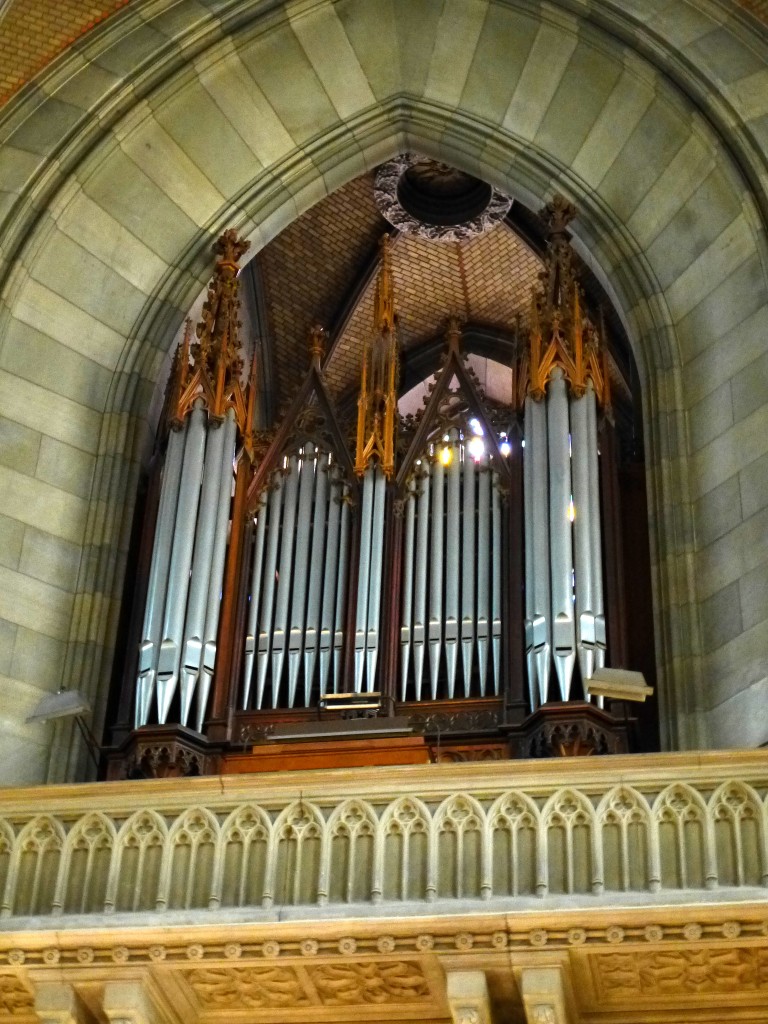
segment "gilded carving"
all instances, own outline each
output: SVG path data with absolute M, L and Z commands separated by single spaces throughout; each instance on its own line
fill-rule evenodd
M 30 992 L 26 989 L 15 975 L 0 975 L 0 1015 L 14 1015 L 25 1014 L 33 1008 L 33 998 Z
M 266 1009 L 308 1006 L 309 1000 L 294 971 L 286 967 L 271 966 L 265 967 L 203 969 L 187 973 L 187 977 L 199 1002 L 204 1009 L 262 1008 Z
M 390 963 L 349 963 L 324 965 L 314 968 L 311 973 L 311 978 L 324 1005 L 347 1005 L 399 1003 L 419 1001 L 429 997 L 428 985 L 418 965 L 407 961 L 397 961 Z
M 602 954 L 594 957 L 597 977 L 603 995 L 608 998 L 621 999 L 628 997 L 670 995 L 725 994 L 742 991 L 768 990 L 768 948 L 739 948 L 687 950 Z

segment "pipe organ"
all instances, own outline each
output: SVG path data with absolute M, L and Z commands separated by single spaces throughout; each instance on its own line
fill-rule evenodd
M 268 431 L 254 432 L 255 381 L 244 381 L 238 334 L 238 262 L 248 245 L 227 231 L 216 245 L 217 264 L 194 341 L 189 327 L 175 360 L 167 400 L 167 441 L 132 700 L 134 728 L 177 723 L 204 735 L 209 727 L 232 731 L 232 716 L 307 713 L 328 693 L 383 693 L 387 710 L 465 701 L 535 709 L 582 698 L 582 686 L 606 659 L 597 417 L 611 408 L 601 335 L 583 313 L 565 228 L 574 210 L 558 198 L 544 210 L 551 229 L 541 286 L 533 296 L 525 343 L 518 336 L 509 403 L 489 402 L 463 355 L 459 324 L 451 318 L 442 362 L 417 414 L 403 419 L 396 412 L 400 356 L 390 238 L 382 239 L 371 334 L 362 348 L 356 429 L 340 412 L 329 393 L 323 370 L 325 332 L 312 328 L 308 373 L 284 419 Z

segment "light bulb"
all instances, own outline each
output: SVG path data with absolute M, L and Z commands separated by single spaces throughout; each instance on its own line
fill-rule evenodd
M 443 465 L 447 466 L 451 463 L 452 459 L 452 451 L 450 447 L 446 446 L 440 450 L 440 460 Z
M 505 440 L 500 443 L 499 449 L 501 453 L 504 457 L 508 457 L 511 453 L 511 447 L 510 443 L 506 440 Z
M 568 517 L 571 522 L 574 522 L 576 513 L 574 504 L 572 496 L 568 507 Z
M 470 455 L 477 461 L 484 455 L 485 447 L 481 437 L 475 435 L 469 442 L 467 446 Z

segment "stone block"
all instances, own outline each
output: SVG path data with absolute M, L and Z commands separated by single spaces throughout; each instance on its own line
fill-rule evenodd
M 696 499 L 744 468 L 768 451 L 768 403 L 722 433 L 694 454 L 690 464 L 691 470 L 690 477 L 692 496 Z
M 767 453 L 746 466 L 739 472 L 742 511 L 745 519 L 768 507 L 768 453 Z
M 766 745 L 768 741 L 768 717 L 765 712 L 768 702 L 768 675 L 759 679 L 713 708 L 708 716 L 710 732 L 714 748 L 752 748 Z
M 28 475 L 33 475 L 37 464 L 40 446 L 41 434 L 37 431 L 8 419 L 4 416 L 0 416 L 0 464 Z
M 25 525 L 17 519 L 4 515 L 0 515 L 0 565 L 13 569 L 18 569 L 23 541 Z
M 764 64 L 758 52 L 726 27 L 718 26 L 692 43 L 688 49 L 689 56 L 703 69 L 710 72 L 722 82 L 726 84 L 751 75 L 764 69 Z
M 66 642 L 23 626 L 17 626 L 9 672 L 14 678 L 51 692 L 58 690 L 63 684 L 63 674 L 67 649 Z
M 18 627 L 15 623 L 10 622 L 4 619 L 0 619 L 0 676 L 7 676 L 11 674 L 11 668 L 13 657 L 14 646 Z
M 192 218 L 167 196 L 143 170 L 118 148 L 109 154 L 109 158 L 98 164 L 88 176 L 82 178 L 84 192 L 137 237 L 168 264 L 178 261 L 178 254 L 188 246 L 198 229 Z
M 545 151 L 553 154 L 566 166 L 570 165 L 597 121 L 618 81 L 623 69 L 620 63 L 607 57 L 604 52 L 583 42 L 579 42 L 572 54 L 536 136 L 536 143 Z
M 35 476 L 49 484 L 85 499 L 90 496 L 93 479 L 95 460 L 93 455 L 49 437 L 43 436 Z
M 290 26 L 285 25 L 257 38 L 241 49 L 240 54 L 245 65 L 295 143 L 301 145 L 337 123 L 338 115 L 309 60 Z
M 690 437 L 692 450 L 697 451 L 718 436 L 731 427 L 734 421 L 734 416 L 730 382 L 726 382 L 713 391 L 691 408 L 689 415 Z
M 453 108 L 459 104 L 488 10 L 488 5 L 482 0 L 446 0 L 437 29 L 432 47 L 427 80 L 425 85 L 424 97 Z M 461 47 L 456 47 L 457 36 L 463 41 Z
M 739 588 L 741 603 L 741 615 L 745 630 L 768 620 L 768 562 L 763 562 L 741 577 L 739 581 Z
M 757 409 L 768 400 L 768 350 L 737 374 L 731 381 L 731 387 L 734 421 L 739 421 L 743 418 L 749 416 Z
M 533 141 L 565 72 L 578 40 L 576 33 L 567 31 L 558 25 L 541 23 L 501 126 L 525 140 Z
M 88 509 L 86 501 L 37 479 L 0 466 L 0 513 L 33 527 L 39 527 L 44 524 L 47 532 L 77 544 L 81 543 Z
M 434 40 L 443 6 L 442 2 L 435 0 L 411 0 L 406 4 L 396 3 L 396 35 L 399 63 L 399 91 L 407 95 L 418 96 L 423 94 L 428 72 L 428 63 L 424 59 L 425 40 Z
M 694 512 L 697 548 L 706 547 L 739 525 L 742 521 L 739 481 L 738 473 L 700 498 L 694 507 Z
M 18 571 L 71 593 L 75 590 L 81 553 L 81 546 L 29 526 L 25 531 Z
M 734 581 L 700 604 L 703 646 L 705 653 L 722 646 L 743 631 L 738 581 Z
M 323 6 L 294 13 L 288 7 L 288 14 L 293 31 L 324 89 L 340 117 L 347 120 L 357 113 L 374 105 L 376 100 L 334 6 Z M 389 50 L 393 57 L 392 40 L 379 35 L 379 43 L 383 50 Z M 472 40 L 465 40 L 471 52 Z
M 373 93 L 378 99 L 384 99 L 399 91 L 399 57 L 396 47 L 397 32 L 394 5 L 395 0 L 369 0 L 363 7 L 355 0 L 341 0 L 335 6 L 335 10 Z M 379 31 L 374 35 L 370 30 L 371 20 L 377 25 Z M 398 4 L 397 18 L 401 13 L 402 5 Z M 388 45 L 382 45 L 382 40 L 386 40 Z

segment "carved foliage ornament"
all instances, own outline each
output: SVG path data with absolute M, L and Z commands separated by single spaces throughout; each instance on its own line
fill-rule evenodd
M 26 989 L 15 975 L 0 975 L 0 1015 L 17 1015 L 26 1014 L 33 1008 L 33 998 L 30 992 Z
M 313 969 L 311 973 L 312 981 L 324 1005 L 380 1004 L 416 1002 L 429 998 L 429 987 L 417 963 L 406 961 L 397 961 L 389 963 L 348 963 L 323 965 Z
M 724 949 L 678 950 L 607 954 L 601 954 L 594 957 L 600 989 L 606 998 L 621 999 L 628 997 L 657 997 L 661 994 L 675 995 L 728 994 L 743 991 L 768 990 L 768 949 L 750 947 L 732 948 Z
M 187 977 L 200 1005 L 206 1009 L 250 1008 L 263 1009 L 307 1006 L 309 1000 L 295 972 L 287 967 L 264 967 L 207 969 L 188 972 Z

